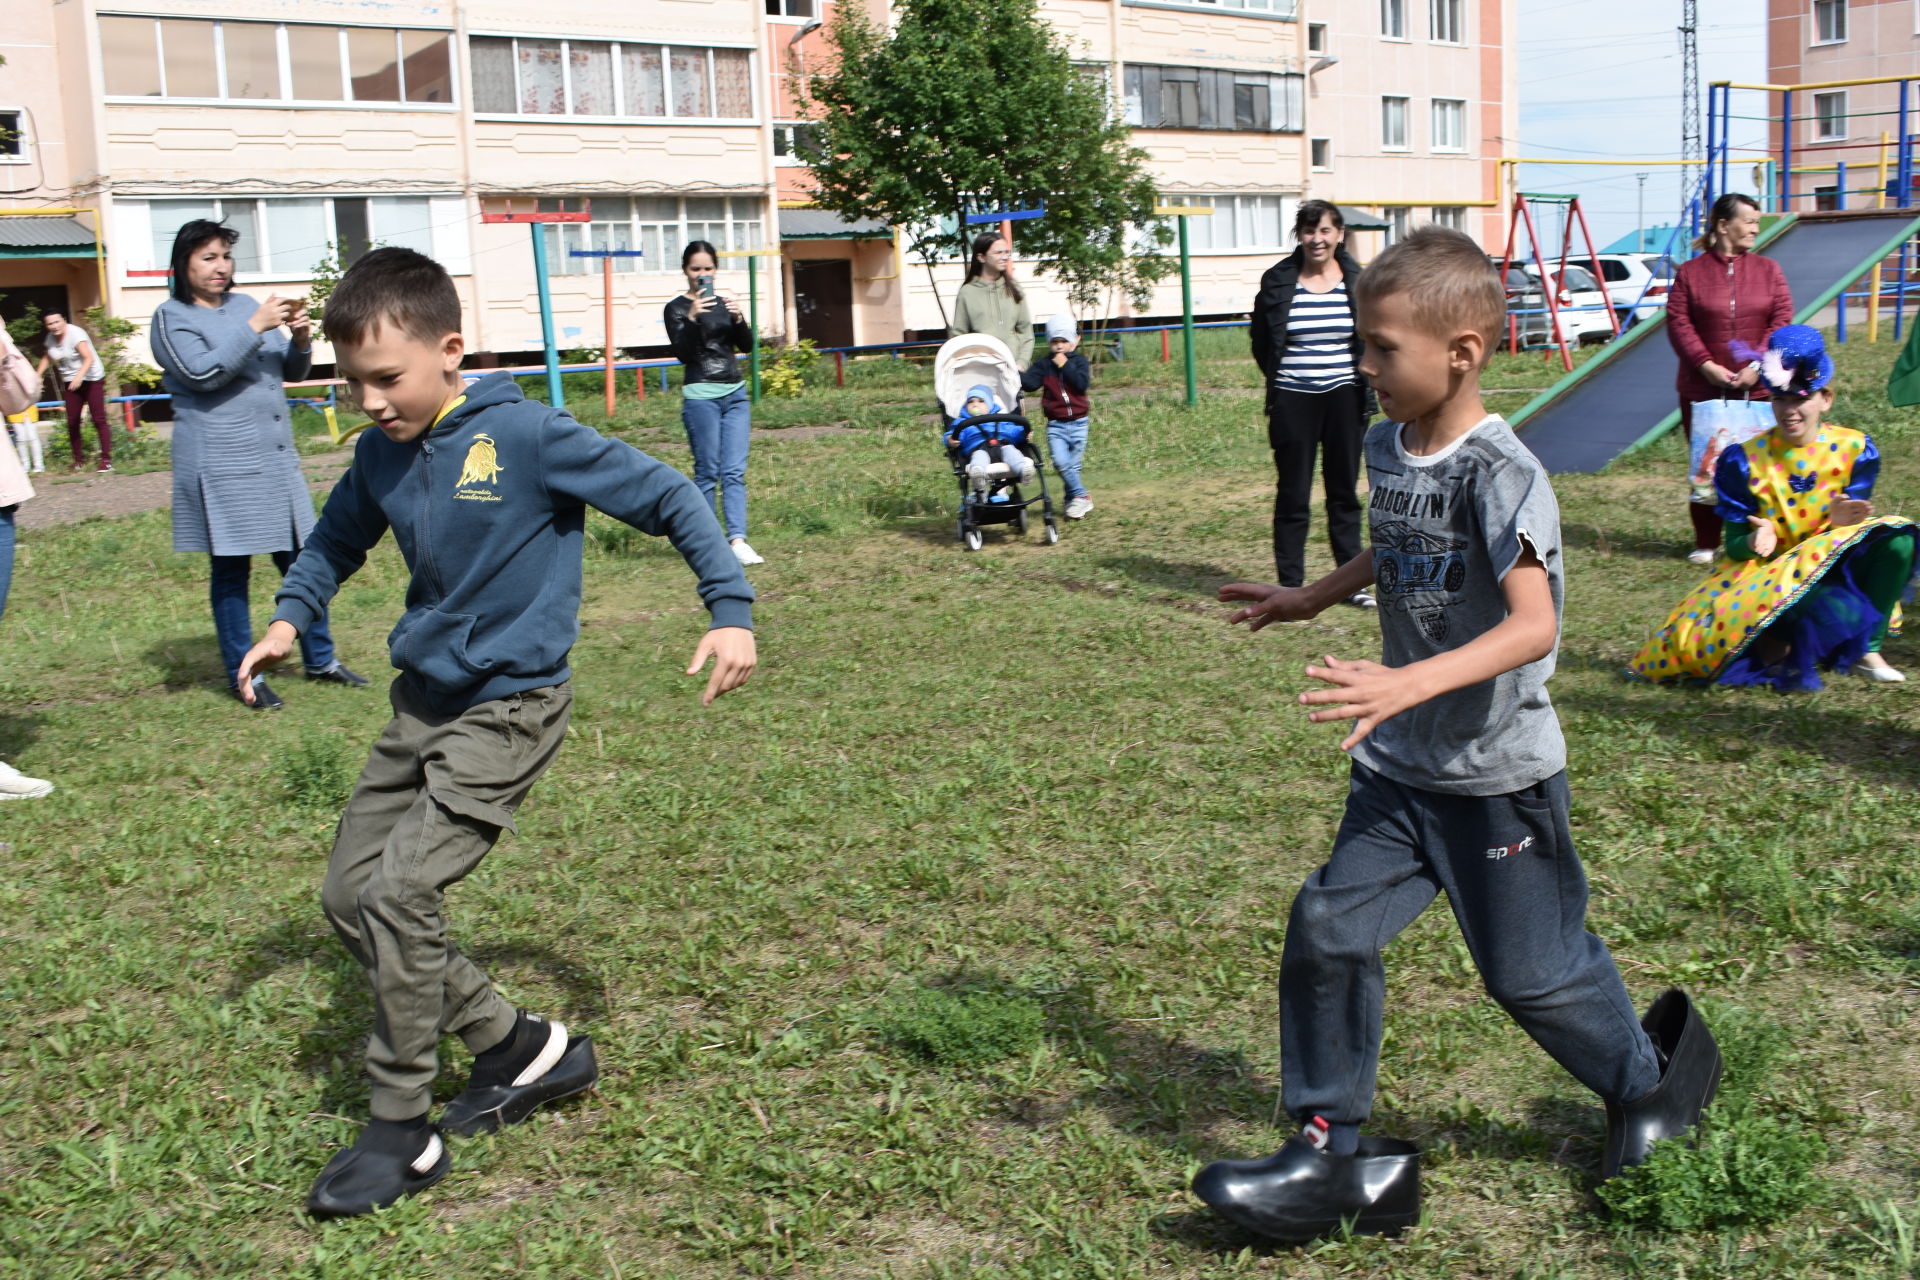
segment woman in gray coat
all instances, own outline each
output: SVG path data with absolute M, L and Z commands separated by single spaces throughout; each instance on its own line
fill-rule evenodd
M 239 234 L 217 222 L 196 219 L 179 228 L 172 251 L 171 297 L 155 311 L 149 338 L 174 409 L 172 524 L 175 551 L 209 553 L 211 560 L 210 596 L 216 635 L 231 687 L 252 640 L 248 584 L 253 554 L 269 554 L 284 577 L 316 521 L 290 428 L 282 382 L 305 377 L 310 365 L 311 326 L 303 302 L 270 296 L 263 304 L 231 291 L 234 273 L 231 250 Z M 337 661 L 325 614 L 300 637 L 307 678 L 356 687 L 369 682 Z M 278 709 L 284 703 L 257 676 L 253 682 L 255 708 Z

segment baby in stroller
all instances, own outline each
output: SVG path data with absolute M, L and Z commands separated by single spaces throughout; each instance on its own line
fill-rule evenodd
M 966 456 L 965 472 L 975 492 L 986 493 L 993 489 L 995 480 L 1004 477 L 1016 477 L 1022 482 L 1033 483 L 1037 473 L 1034 462 L 1019 446 L 1027 440 L 1028 429 L 1019 423 L 1002 421 L 978 425 L 971 421 L 1009 412 L 998 404 L 990 387 L 982 384 L 969 387 L 962 408 L 962 415 L 953 423 L 946 436 L 946 446 Z M 996 471 L 996 453 L 1000 469 Z

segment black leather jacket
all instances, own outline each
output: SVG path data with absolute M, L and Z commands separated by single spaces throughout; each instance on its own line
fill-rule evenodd
M 1304 258 L 1304 249 L 1296 248 L 1291 254 L 1268 269 L 1262 276 L 1257 296 L 1250 315 L 1250 338 L 1253 357 L 1263 374 L 1268 412 L 1273 410 L 1273 379 L 1280 366 L 1287 339 L 1288 317 Z M 1377 399 L 1357 370 L 1364 344 L 1356 331 L 1350 347 L 1356 379 L 1364 390 L 1365 414 L 1370 419 L 1377 411 Z M 1335 260 L 1341 269 L 1350 299 L 1362 268 L 1342 246 L 1336 250 Z
M 664 307 L 664 322 L 673 352 L 686 369 L 685 382 L 733 383 L 744 380 L 734 352 L 748 349 L 752 343 L 752 332 L 745 320 L 736 320 L 721 300 L 715 298 L 697 321 L 690 319 L 691 300 L 683 294 L 672 298 Z

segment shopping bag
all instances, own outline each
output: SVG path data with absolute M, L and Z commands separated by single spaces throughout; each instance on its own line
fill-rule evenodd
M 11 416 L 23 413 L 37 401 L 41 383 L 33 365 L 10 340 L 0 339 L 0 415 Z
M 1729 446 L 1745 443 L 1775 426 L 1771 402 L 1760 400 L 1709 399 L 1693 404 L 1689 475 L 1691 501 L 1705 505 L 1715 504 L 1714 474 L 1720 457 Z

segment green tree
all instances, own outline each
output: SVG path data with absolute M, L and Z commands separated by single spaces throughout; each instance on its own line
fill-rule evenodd
M 1116 291 L 1140 303 L 1172 264 L 1159 252 L 1132 252 L 1137 227 L 1154 246 L 1168 243 L 1171 232 L 1151 214 L 1157 195 L 1142 152 L 1112 110 L 1106 85 L 1075 67 L 1064 41 L 1039 15 L 1036 0 L 899 0 L 891 26 L 875 24 L 854 5 L 840 5 L 825 32 L 833 65 L 802 80 L 820 154 L 811 162 L 819 204 L 847 218 L 874 217 L 902 230 L 929 273 L 944 250 L 970 257 L 966 211 L 1046 206 L 1045 216 L 1017 224 L 1017 249 L 1065 284 L 1076 307 L 1087 311 Z

